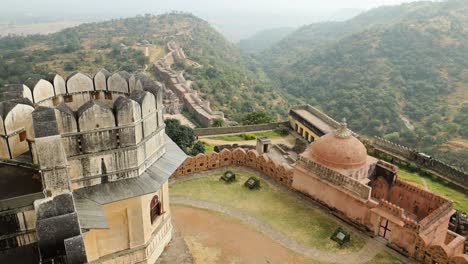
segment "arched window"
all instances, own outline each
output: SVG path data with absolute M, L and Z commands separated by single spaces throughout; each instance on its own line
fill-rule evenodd
M 155 223 L 154 222 L 157 218 L 159 216 L 162 214 L 162 208 L 161 203 L 157 195 L 155 195 L 152 199 L 150 205 L 150 210 L 151 224 Z

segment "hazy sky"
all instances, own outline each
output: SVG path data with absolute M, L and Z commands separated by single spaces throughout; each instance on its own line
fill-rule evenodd
M 394 5 L 416 0 L 195 0 L 66 0 L 0 0 L 0 20 L 6 20 L 11 23 L 24 22 L 24 17 L 31 18 L 35 23 L 45 19 L 52 20 L 66 20 L 93 21 L 121 17 L 125 17 L 148 13 L 157 14 L 173 11 L 183 11 L 192 13 L 208 21 L 233 41 L 249 36 L 260 30 L 281 27 L 295 27 L 320 21 L 329 20 L 339 20 L 357 14 L 361 11 L 384 5 Z
M 170 10 L 179 10 L 196 12 L 217 11 L 225 13 L 234 11 L 267 12 L 296 12 L 303 13 L 309 10 L 329 10 L 347 8 L 352 8 L 367 9 L 382 5 L 392 5 L 412 1 L 410 0 L 200 0 L 196 1 L 192 0 L 20 0 L 0 0 L 3 11 L 12 10 L 16 12 L 21 11 L 30 13 L 58 11 L 63 8 L 66 13 L 70 13 L 88 11 L 93 13 L 110 9 L 110 13 L 118 13 L 122 12 L 127 13 L 134 12 L 138 13 L 145 12 L 166 12 Z

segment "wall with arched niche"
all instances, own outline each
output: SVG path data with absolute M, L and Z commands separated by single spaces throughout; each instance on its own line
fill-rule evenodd
M 15 102 L 12 101 L 8 102 L 3 102 L 1 107 L 2 109 L 1 121 L 0 123 L 3 127 L 2 132 L 3 135 L 0 144 L 0 154 L 2 158 L 8 159 L 17 157 L 29 151 L 29 146 L 28 139 L 34 139 L 34 132 L 32 128 L 32 113 L 35 109 L 27 99 L 23 99 Z

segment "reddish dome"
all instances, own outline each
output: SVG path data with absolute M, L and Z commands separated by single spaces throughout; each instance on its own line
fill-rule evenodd
M 343 169 L 353 169 L 358 168 L 366 164 L 367 158 L 367 151 L 364 145 L 356 138 L 352 134 L 344 121 L 339 129 L 320 138 L 310 146 L 309 151 L 310 158 L 314 161 L 321 164 L 332 168 Z

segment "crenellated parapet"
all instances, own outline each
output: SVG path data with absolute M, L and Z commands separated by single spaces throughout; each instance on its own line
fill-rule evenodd
M 309 159 L 308 159 L 303 156 L 299 156 L 298 165 L 313 173 L 322 179 L 333 184 L 333 185 L 338 186 L 348 191 L 357 197 L 364 200 L 369 200 L 371 196 L 371 187 L 356 180 L 352 178 L 337 172 Z
M 93 78 L 86 74 L 78 72 L 72 74 L 65 79 L 56 74 L 50 74 L 44 79 L 30 79 L 23 85 L 11 85 L 7 87 L 7 101 L 0 103 L 0 158 L 11 159 L 26 155 L 46 173 L 50 171 L 49 179 L 53 180 L 58 170 L 66 178 L 66 182 L 48 182 L 51 188 L 60 191 L 58 186 L 65 186 L 67 190 L 138 176 L 142 173 L 165 152 L 165 145 L 163 111 L 163 88 L 161 84 L 151 79 L 143 73 L 131 74 L 124 72 L 110 73 L 104 69 L 95 74 Z M 50 163 L 59 152 L 64 154 L 59 163 Z M 57 131 L 54 135 L 47 133 Z
M 468 175 L 467 173 L 434 158 L 424 154 L 420 153 L 416 150 L 400 145 L 379 137 L 374 137 L 370 145 L 370 147 L 391 156 L 391 157 L 399 159 L 403 159 L 407 161 L 413 162 L 420 166 L 433 171 L 437 173 L 442 176 L 442 177 L 455 183 L 459 186 L 463 188 L 468 184 Z
M 223 149 L 220 153 L 212 152 L 208 154 L 199 154 L 194 157 L 188 157 L 178 169 L 174 175 L 176 177 L 186 176 L 191 174 L 209 170 L 231 166 L 245 166 L 256 170 L 262 173 L 287 186 L 291 187 L 293 174 L 292 168 L 286 165 L 280 164 L 270 158 L 266 155 L 261 155 L 255 150 L 247 150 L 240 148 L 234 149 Z
M 9 85 L 6 90 L 6 99 L 28 98 L 35 106 L 41 106 L 52 107 L 64 102 L 74 111 L 89 100 L 97 100 L 107 104 L 110 108 L 119 96 L 129 96 L 134 90 L 143 90 L 151 92 L 156 98 L 157 108 L 163 108 L 162 101 L 163 94 L 162 85 L 154 81 L 143 73 L 130 74 L 124 71 L 111 73 L 103 69 L 92 76 L 79 72 L 75 72 L 64 78 L 60 75 L 51 73 L 43 78 L 30 78 L 20 85 Z
M 401 207 L 386 200 L 382 199 L 379 201 L 378 208 L 379 208 L 388 213 L 402 220 L 405 224 L 405 226 L 415 230 L 417 229 L 418 225 L 417 220 L 413 219 L 411 215 L 407 215 L 407 212 Z

